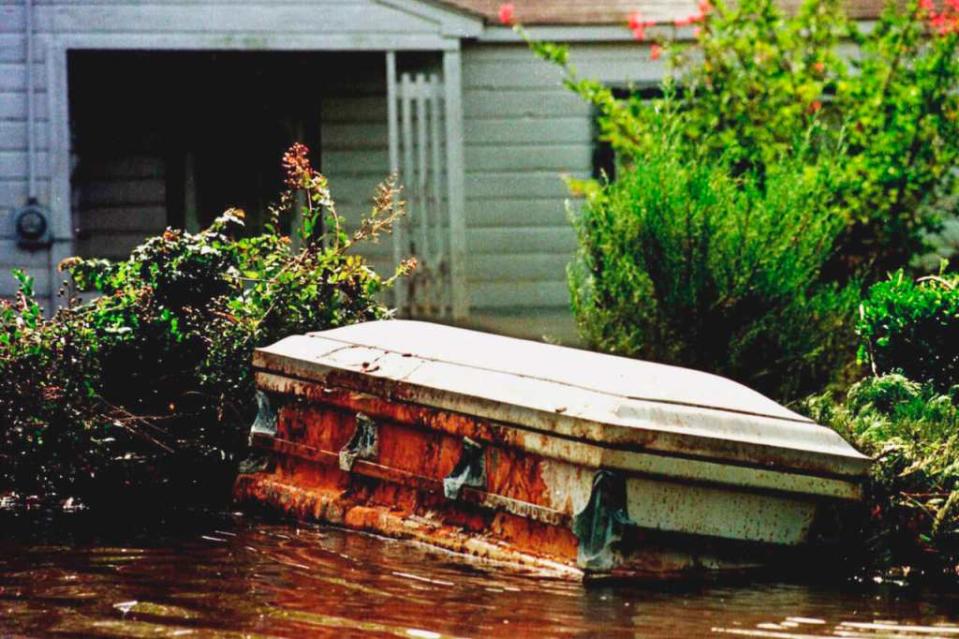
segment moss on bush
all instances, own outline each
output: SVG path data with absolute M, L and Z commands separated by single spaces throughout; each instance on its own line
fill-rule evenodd
M 808 398 L 803 405 L 804 412 L 820 423 L 833 427 L 861 450 L 875 459 L 866 487 L 866 510 L 860 538 L 865 543 L 853 549 L 856 564 L 900 573 L 933 577 L 959 577 L 959 386 L 942 393 L 931 385 L 913 382 L 898 373 L 864 379 L 850 388 L 844 399 L 827 394 Z

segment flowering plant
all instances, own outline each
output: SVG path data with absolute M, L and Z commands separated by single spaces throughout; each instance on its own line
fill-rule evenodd
M 810 160 L 830 155 L 836 174 L 843 177 L 828 196 L 833 213 L 846 221 L 833 262 L 827 269 L 829 276 L 844 280 L 854 273 L 872 279 L 905 264 L 924 247 L 924 237 L 939 226 L 943 196 L 956 192 L 956 173 L 951 170 L 959 160 L 959 0 L 946 0 L 938 9 L 932 0 L 890 3 L 872 29 L 865 33 L 841 11 L 839 0 L 805 0 L 795 12 L 787 16 L 773 0 L 743 0 L 734 4 L 719 0 L 701 3 L 697 13 L 675 21 L 674 30 L 694 25 L 694 52 L 676 37 L 648 39 L 648 31 L 655 23 L 634 12 L 627 23 L 636 38 L 648 41 L 651 59 L 668 52 L 670 65 L 663 92 L 674 102 L 690 147 L 709 150 L 714 157 L 725 157 L 734 172 L 760 171 L 794 147 L 798 140 L 811 139 Z M 530 41 L 535 54 L 563 67 L 567 86 L 598 108 L 601 137 L 612 145 L 620 161 L 627 164 L 650 149 L 652 124 L 663 113 L 663 102 L 635 96 L 619 100 L 607 86 L 579 76 L 564 47 Z M 851 59 L 839 49 L 844 40 L 858 45 L 859 54 Z M 577 190 L 595 188 L 578 182 Z
M 377 295 L 413 267 L 402 263 L 390 278 L 380 277 L 352 248 L 389 231 L 403 209 L 392 179 L 379 186 L 371 212 L 352 236 L 345 234 L 325 177 L 312 168 L 305 145 L 294 145 L 283 158 L 287 186 L 262 233 L 240 238 L 245 216 L 239 209 L 229 209 L 198 234 L 172 229 L 148 239 L 123 262 L 72 258 L 61 264 L 76 290 L 98 292 L 101 296 L 83 305 L 75 301 L 45 320 L 28 277 L 19 273 L 20 292 L 15 303 L 0 302 L 0 489 L 27 495 L 117 499 L 130 487 L 155 490 L 168 486 L 175 501 L 188 500 L 216 489 L 225 494 L 256 407 L 251 361 L 253 349 L 286 336 L 390 316 Z M 300 213 L 299 244 L 279 233 L 279 216 Z

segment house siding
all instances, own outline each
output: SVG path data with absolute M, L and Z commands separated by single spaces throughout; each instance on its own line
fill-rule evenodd
M 140 153 L 117 157 L 84 159 L 82 185 L 75 187 L 76 216 L 75 251 L 80 256 L 123 259 L 147 237 L 161 233 L 167 226 L 166 164 L 164 158 Z
M 546 337 L 567 343 L 577 342 L 566 281 L 566 267 L 575 252 L 576 240 L 567 215 L 568 194 L 562 175 L 580 178 L 591 176 L 595 134 L 591 107 L 563 86 L 561 70 L 534 57 L 524 44 L 472 44 L 464 46 L 463 69 L 467 239 L 467 272 L 471 310 L 470 324 L 491 330 L 537 338 Z M 661 63 L 650 61 L 648 47 L 634 43 L 574 45 L 570 52 L 581 75 L 613 84 L 657 82 L 664 70 Z
M 371 199 L 378 184 L 387 178 L 389 174 L 385 56 L 374 65 L 366 65 L 330 82 L 325 88 L 320 113 L 320 169 L 327 176 L 339 213 L 343 216 L 349 231 L 355 229 L 363 215 L 369 212 Z M 361 246 L 363 255 L 379 273 L 388 274 L 393 265 L 392 241 L 388 236 L 375 243 L 366 243 Z
M 563 87 L 558 69 L 535 58 L 523 44 L 464 41 L 462 49 L 467 250 L 465 267 L 470 303 L 470 324 L 502 332 L 575 342 L 575 332 L 568 304 L 565 269 L 576 248 L 566 211 L 567 190 L 560 176 L 586 177 L 591 173 L 594 136 L 591 109 Z M 268 49 L 285 37 L 322 31 L 348 34 L 360 25 L 400 35 L 435 34 L 434 23 L 355 0 L 327 0 L 311 3 L 262 0 L 192 3 L 169 0 L 105 0 L 94 4 L 68 0 L 38 0 L 36 18 L 37 191 L 42 204 L 50 201 L 45 50 L 51 33 L 179 37 L 201 32 L 220 37 L 227 48 L 244 39 L 246 50 Z M 320 112 L 321 166 L 330 178 L 339 205 L 352 224 L 367 207 L 374 187 L 388 172 L 384 66 L 377 63 L 329 84 Z M 0 297 L 14 293 L 16 284 L 6 273 L 13 267 L 26 267 L 36 276 L 38 291 L 49 290 L 47 253 L 31 253 L 17 249 L 10 214 L 26 200 L 26 82 L 23 2 L 0 0 Z M 107 171 L 99 185 L 74 195 L 79 233 L 75 249 L 90 254 L 126 245 L 161 227 L 164 166 L 144 159 L 134 176 Z M 647 47 L 628 42 L 573 45 L 574 59 L 583 76 L 619 84 L 657 81 L 664 68 L 650 61 Z M 380 271 L 392 267 L 392 246 L 389 238 L 365 251 Z M 150 202 L 128 202 L 126 184 L 149 183 Z
M 51 203 L 48 104 L 45 54 L 52 37 L 87 35 L 126 37 L 130 43 L 150 39 L 149 48 L 190 48 L 193 37 L 205 37 L 203 47 L 257 51 L 298 48 L 298 42 L 308 43 L 324 37 L 338 50 L 373 50 L 385 42 L 402 49 L 439 46 L 455 33 L 471 31 L 475 21 L 440 12 L 427 3 L 412 9 L 413 3 L 378 4 L 372 0 L 236 0 L 232 1 L 132 0 L 34 0 L 36 140 L 37 156 L 36 194 L 41 204 Z M 13 268 L 27 268 L 35 278 L 39 293 L 51 290 L 49 251 L 27 252 L 17 248 L 12 215 L 27 199 L 27 125 L 25 11 L 23 0 L 0 0 L 0 297 L 8 297 L 16 292 L 16 282 L 7 273 Z M 152 231 L 156 226 L 152 221 L 144 225 L 118 219 L 110 190 L 123 200 L 122 185 L 110 178 L 97 197 L 104 195 L 95 205 L 99 219 L 86 226 L 101 229 L 114 218 L 110 233 Z M 76 249 L 97 249 L 98 240 L 87 241 L 80 235 Z M 147 205 L 153 207 L 162 194 L 154 191 Z M 156 191 L 160 179 L 150 179 L 150 188 Z M 114 209 L 101 216 L 102 209 Z
M 46 251 L 31 252 L 22 250 L 17 246 L 14 230 L 13 210 L 25 204 L 28 193 L 27 114 L 25 47 L 22 5 L 0 4 L 0 297 L 7 297 L 16 293 L 17 283 L 9 272 L 16 268 L 26 269 L 34 278 L 37 290 L 44 292 L 49 290 L 49 258 Z M 41 202 L 48 202 L 50 189 L 47 147 L 47 116 L 45 84 L 45 70 L 42 63 L 42 51 L 37 51 L 34 80 L 37 132 L 36 183 L 37 196 Z

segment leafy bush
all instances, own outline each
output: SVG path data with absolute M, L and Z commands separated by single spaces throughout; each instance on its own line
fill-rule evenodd
M 843 403 L 828 394 L 805 401 L 805 412 L 820 423 L 830 425 L 865 452 L 875 458 L 866 487 L 867 516 L 863 519 L 862 546 L 855 549 L 857 563 L 881 569 L 897 569 L 934 576 L 956 577 L 959 566 L 959 386 L 942 394 L 931 386 L 913 382 L 897 373 L 866 379 L 851 387 Z
M 728 171 L 725 159 L 692 153 L 669 112 L 662 113 L 659 140 L 605 188 L 591 191 L 580 214 L 574 217 L 579 243 L 577 258 L 569 269 L 573 308 L 582 334 L 593 347 L 629 356 L 695 367 L 729 376 L 781 398 L 794 397 L 820 385 L 856 343 L 848 324 L 858 294 L 854 288 L 818 284 L 819 272 L 828 257 L 842 222 L 817 205 L 831 186 L 829 166 L 809 167 L 795 155 L 769 165 L 762 179 L 750 170 L 736 177 Z
M 940 227 L 943 201 L 956 213 L 955 202 L 948 203 L 949 196 L 956 194 L 956 167 L 959 162 L 959 1 L 946 0 L 939 12 L 931 0 L 920 0 L 902 4 L 890 1 L 871 32 L 864 34 L 851 24 L 851 39 L 859 45 L 860 55 L 852 63 L 854 72 L 838 75 L 835 100 L 838 120 L 848 148 L 844 187 L 838 194 L 838 208 L 848 211 L 850 227 L 841 239 L 845 265 L 852 268 L 869 268 L 878 275 L 908 265 L 912 257 L 926 248 L 926 234 Z
M 890 2 L 873 28 L 864 33 L 841 12 L 839 0 L 807 0 L 787 16 L 775 0 L 742 0 L 736 3 L 700 2 L 700 13 L 678 22 L 698 25 L 694 51 L 663 37 L 653 47 L 670 51 L 673 74 L 666 79 L 667 93 L 672 86 L 683 118 L 683 133 L 692 147 L 728 161 L 733 172 L 752 171 L 759 176 L 812 130 L 810 162 L 819 162 L 819 151 L 829 157 L 835 177 L 825 203 L 846 222 L 827 274 L 842 281 L 854 273 L 872 278 L 908 264 L 941 222 L 936 203 L 957 190 L 955 166 L 959 160 L 959 2 L 948 0 L 939 11 L 930 0 Z M 565 68 L 567 86 L 598 108 L 601 134 L 626 165 L 658 143 L 654 133 L 663 106 L 660 100 L 648 100 L 639 94 L 618 100 L 607 86 L 579 76 L 562 46 L 531 42 L 536 54 Z M 839 50 L 844 39 L 858 45 L 858 54 L 850 59 Z M 646 23 L 636 14 L 632 20 L 637 38 L 646 38 Z M 846 150 L 835 158 L 837 144 Z
M 73 258 L 61 264 L 79 291 L 97 291 L 103 295 L 86 304 L 73 303 L 46 320 L 33 296 L 30 279 L 20 274 L 21 288 L 16 302 L 0 305 L 0 488 L 26 495 L 81 495 L 88 498 L 136 483 L 153 486 L 175 481 L 181 484 L 180 500 L 212 481 L 211 463 L 223 465 L 226 477 L 245 441 L 245 432 L 255 410 L 254 387 L 250 365 L 252 349 L 293 333 L 318 330 L 390 315 L 375 296 L 412 266 L 400 265 L 394 278 L 382 279 L 351 248 L 389 230 L 399 211 L 392 181 L 380 186 L 371 214 L 352 237 L 344 232 L 324 177 L 311 168 L 305 147 L 296 144 L 284 157 L 288 186 L 263 233 L 238 238 L 244 214 L 231 208 L 205 230 L 196 234 L 170 229 L 135 249 L 127 260 L 118 263 Z M 298 193 L 306 199 L 299 247 L 277 232 L 279 216 L 291 213 Z
M 959 158 L 959 3 L 947 2 L 940 13 L 930 2 L 889 3 L 874 27 L 867 34 L 843 15 L 836 0 L 806 0 L 796 13 L 787 17 L 772 0 L 748 0 L 731 7 L 720 0 L 704 15 L 698 41 L 703 58 L 687 63 L 681 55 L 682 82 L 689 87 L 683 102 L 690 118 L 687 133 L 694 143 L 706 145 L 718 154 L 731 152 L 740 165 L 761 167 L 789 146 L 815 119 L 824 142 L 841 138 L 846 148 L 842 163 L 834 168 L 843 174 L 830 198 L 835 211 L 848 221 L 831 274 L 842 276 L 847 269 L 880 274 L 905 265 L 923 248 L 925 235 L 941 223 L 934 203 L 956 189 L 954 168 Z M 838 48 L 844 38 L 859 46 L 858 54 L 847 63 Z
M 860 314 L 857 329 L 862 339 L 859 358 L 871 364 L 875 373 L 901 372 L 911 379 L 931 384 L 941 392 L 959 383 L 959 277 L 926 277 L 916 281 L 899 271 L 887 279 L 872 286 L 860 307 Z
M 521 26 L 516 27 L 538 56 L 564 69 L 566 86 L 597 108 L 601 136 L 616 152 L 617 168 L 614 182 L 569 180 L 573 192 L 588 197 L 580 218 L 574 217 L 581 248 L 569 274 L 573 305 L 583 337 L 596 348 L 725 373 L 784 399 L 822 386 L 837 374 L 849 372 L 854 350 L 852 300 L 856 283 L 907 264 L 940 220 L 933 205 L 954 189 L 959 154 L 959 3 L 949 0 L 940 12 L 930 2 L 890 3 L 873 29 L 864 34 L 842 13 L 838 0 L 808 0 L 787 16 L 774 0 L 702 1 L 698 14 L 677 21 L 677 26 L 696 24 L 695 51 L 660 37 L 651 50 L 655 58 L 668 48 L 673 72 L 663 81 L 664 98 L 649 100 L 637 93 L 623 100 L 600 82 L 580 77 L 565 47 L 531 40 Z M 634 13 L 629 23 L 637 38 L 644 40 L 651 23 Z M 859 45 L 859 54 L 848 62 L 838 47 L 847 38 Z

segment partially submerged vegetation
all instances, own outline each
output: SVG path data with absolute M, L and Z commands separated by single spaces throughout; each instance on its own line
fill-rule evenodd
M 857 330 L 861 338 L 860 358 L 874 374 L 853 385 L 842 398 L 831 392 L 805 400 L 802 407 L 812 418 L 834 428 L 875 459 L 867 487 L 868 515 L 863 524 L 864 551 L 858 561 L 876 568 L 908 574 L 912 571 L 929 576 L 959 576 L 959 386 L 956 375 L 959 356 L 959 276 L 937 275 L 914 280 L 899 272 L 872 286 L 860 306 Z
M 932 385 L 916 383 L 895 372 L 878 377 L 869 377 L 851 386 L 842 402 L 830 395 L 812 397 L 804 402 L 803 410 L 820 423 L 831 426 L 875 460 L 866 487 L 866 507 L 859 534 L 854 536 L 862 544 L 848 548 L 855 565 L 906 577 L 959 577 L 959 386 L 941 394 Z
M 375 241 L 401 213 L 392 181 L 380 186 L 371 213 L 352 236 L 345 232 L 325 178 L 311 167 L 305 146 L 295 145 L 284 157 L 287 186 L 263 231 L 243 236 L 244 212 L 229 209 L 206 230 L 194 234 L 171 229 L 139 246 L 126 261 L 69 259 L 60 266 L 71 278 L 73 290 L 97 292 L 99 296 L 87 303 L 73 301 L 46 320 L 26 276 L 18 273 L 21 286 L 16 300 L 0 305 L 0 494 L 13 493 L 17 498 L 115 500 L 147 490 L 177 489 L 177 501 L 225 497 L 256 406 L 251 366 L 252 349 L 288 335 L 386 317 L 389 313 L 376 296 L 413 265 L 401 264 L 393 278 L 382 279 L 352 250 L 358 242 Z M 279 231 L 281 218 L 291 215 L 300 197 L 303 223 L 294 242 Z
M 677 28 L 692 26 L 695 52 L 662 27 L 634 13 L 629 25 L 638 40 L 650 43 L 650 58 L 669 57 L 661 98 L 650 100 L 640 92 L 623 98 L 602 83 L 579 76 L 566 47 L 527 39 L 534 53 L 563 70 L 566 86 L 595 107 L 601 136 L 616 152 L 615 174 L 596 180 L 569 180 L 571 191 L 583 201 L 570 211 L 580 248 L 568 271 L 572 305 L 584 341 L 600 350 L 705 369 L 733 377 L 782 401 L 798 402 L 804 412 L 835 428 L 876 460 L 867 488 L 868 516 L 862 520 L 866 554 L 855 553 L 858 566 L 942 576 L 959 574 L 959 279 L 947 271 L 925 276 L 908 270 L 928 248 L 925 242 L 947 216 L 955 219 L 959 148 L 959 1 L 890 2 L 872 28 L 862 31 L 835 0 L 807 0 L 788 16 L 773 0 L 702 1 L 696 14 L 676 22 Z M 841 54 L 843 41 L 858 45 L 856 57 Z

